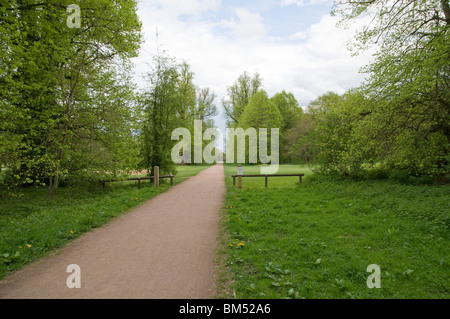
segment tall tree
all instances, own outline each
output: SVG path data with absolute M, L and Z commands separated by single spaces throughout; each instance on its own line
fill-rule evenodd
M 214 102 L 217 96 L 210 88 L 198 88 L 197 93 L 196 108 L 194 117 L 199 120 L 204 121 L 210 120 L 213 116 L 217 115 L 217 108 Z
M 174 163 L 171 162 L 171 151 L 173 142 L 171 140 L 171 132 L 178 127 L 183 127 L 183 120 L 185 124 L 188 110 L 179 93 L 180 86 L 185 89 L 188 83 L 181 83 L 180 71 L 181 67 L 173 59 L 163 55 L 156 55 L 154 59 L 152 71 L 148 74 L 149 88 L 144 92 L 143 101 L 144 123 L 142 138 L 142 151 L 143 161 L 141 165 L 149 171 L 155 166 L 159 166 L 162 171 L 171 172 L 174 170 Z
M 288 129 L 283 135 L 282 144 L 280 148 L 282 161 L 283 160 L 288 163 L 306 163 L 315 162 L 317 157 L 315 145 L 311 136 L 311 135 L 314 130 L 314 122 L 312 116 L 306 113 L 302 115 L 292 128 Z
M 1 132 L 0 144 L 5 136 L 15 136 L 16 143 L 13 150 L 13 156 L 6 156 L 8 163 L 20 183 L 36 181 L 41 178 L 48 178 L 49 196 L 53 196 L 58 188 L 60 177 L 69 175 L 75 171 L 93 172 L 113 170 L 122 159 L 114 154 L 117 149 L 117 143 L 109 143 L 122 134 L 127 134 L 129 121 L 127 105 L 131 97 L 127 74 L 130 57 L 136 56 L 141 40 L 140 30 L 141 26 L 136 13 L 137 5 L 135 0 L 125 1 L 108 0 L 102 1 L 87 0 L 81 4 L 82 22 L 79 28 L 70 28 L 68 21 L 67 7 L 71 1 L 50 1 L 37 3 L 30 0 L 7 1 L 1 12 L 7 29 L 14 30 L 14 39 L 8 43 L 7 55 L 16 61 L 14 68 L 8 68 L 0 80 L 8 88 L 1 91 L 2 111 L 0 116 L 5 116 L 8 128 Z M 88 159 L 95 153 L 113 159 L 105 165 Z M 0 145 L 0 158 L 5 159 L 4 147 Z M 6 115 L 17 112 L 18 117 L 12 119 Z M 121 126 L 114 129 L 110 125 L 110 121 Z M 74 151 L 79 147 L 86 151 L 81 153 Z M 80 158 L 81 154 L 87 157 Z
M 256 129 L 257 135 L 256 145 L 257 145 L 256 153 L 259 153 L 259 144 L 262 138 L 259 133 L 259 129 L 267 129 L 267 140 L 263 141 L 267 143 L 267 149 L 271 151 L 271 129 L 279 129 L 282 123 L 282 116 L 276 105 L 268 96 L 267 92 L 261 90 L 253 95 L 241 116 L 239 120 L 239 126 L 245 129 L 253 128 Z M 246 153 L 248 156 L 249 150 L 247 147 Z
M 141 117 L 142 129 L 140 133 L 141 145 L 141 167 L 149 171 L 157 165 L 161 171 L 169 173 L 176 173 L 176 168 L 171 155 L 173 148 L 178 142 L 172 140 L 172 132 L 178 128 L 187 129 L 191 135 L 191 154 L 194 154 L 194 140 L 195 134 L 201 134 L 209 127 L 213 126 L 212 118 L 216 113 L 214 102 L 216 96 L 209 88 L 199 89 L 194 84 L 194 74 L 187 63 L 179 63 L 164 52 L 154 56 L 152 68 L 147 77 L 149 85 L 142 94 L 142 108 Z M 202 132 L 196 132 L 194 124 L 197 119 L 202 123 Z M 201 149 L 208 144 L 207 140 L 202 142 Z
M 292 93 L 288 93 L 284 90 L 280 93 L 278 93 L 271 98 L 271 101 L 275 103 L 282 117 L 282 124 L 280 128 L 282 132 L 285 132 L 291 128 L 295 126 L 296 123 L 300 118 L 303 113 L 302 109 Z
M 448 171 L 450 136 L 450 69 L 450 8 L 447 0 L 431 0 L 423 1 L 401 0 L 392 2 L 387 0 L 373 1 L 335 1 L 334 13 L 342 17 L 341 24 L 344 25 L 360 17 L 369 17 L 372 22 L 368 24 L 357 35 L 350 48 L 355 54 L 370 47 L 376 47 L 375 60 L 364 69 L 370 76 L 363 87 L 364 93 L 372 100 L 377 101 L 379 107 L 364 111 L 365 117 L 366 132 L 370 131 L 369 127 L 377 133 L 370 136 L 378 138 L 374 147 L 379 156 L 383 155 L 383 162 L 392 167 L 406 168 L 413 173 L 435 173 Z
M 271 100 L 277 107 L 280 112 L 282 118 L 282 122 L 280 126 L 280 162 L 290 162 L 292 159 L 292 157 L 287 150 L 285 146 L 285 142 L 291 143 L 285 139 L 285 134 L 297 124 L 301 117 L 303 113 L 302 109 L 292 93 L 288 93 L 284 90 L 280 93 L 278 93 L 271 98 Z
M 235 126 L 239 124 L 239 120 L 250 100 L 252 96 L 260 91 L 262 86 L 262 80 L 257 72 L 252 78 L 247 72 L 244 72 L 231 87 L 228 88 L 226 97 L 223 101 L 223 104 L 227 121 L 229 126 Z

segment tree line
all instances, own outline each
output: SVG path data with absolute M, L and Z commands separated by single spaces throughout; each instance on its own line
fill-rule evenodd
M 152 69 L 147 76 L 147 87 L 143 90 L 138 90 L 132 79 L 132 58 L 138 56 L 142 42 L 141 25 L 137 13 L 137 1 L 98 0 L 83 0 L 80 28 L 68 26 L 70 0 L 54 0 L 38 2 L 30 0 L 4 0 L 0 5 L 0 184 L 11 189 L 31 185 L 40 185 L 48 187 L 48 196 L 52 198 L 61 184 L 72 184 L 88 180 L 95 181 L 111 178 L 125 178 L 132 170 L 145 169 L 149 172 L 156 165 L 161 166 L 162 172 L 174 172 L 174 164 L 170 162 L 170 131 L 176 127 L 193 127 L 193 119 L 202 121 L 205 128 L 213 126 L 212 118 L 217 112 L 214 102 L 216 95 L 208 88 L 197 88 L 193 83 L 194 75 L 188 64 L 179 62 L 163 53 L 155 57 L 152 63 Z
M 52 0 L 37 2 L 30 0 L 2 0 L 0 8 L 0 184 L 10 188 L 32 185 L 45 185 L 51 198 L 61 184 L 74 184 L 80 181 L 127 177 L 131 170 L 141 169 L 149 172 L 156 164 L 164 172 L 174 172 L 176 164 L 171 160 L 171 151 L 176 141 L 171 141 L 171 133 L 175 128 L 186 127 L 193 133 L 194 120 L 202 121 L 204 130 L 214 126 L 213 116 L 217 115 L 216 94 L 209 88 L 199 88 L 194 83 L 194 73 L 188 64 L 170 57 L 165 52 L 155 55 L 147 76 L 147 88 L 138 90 L 132 79 L 132 58 L 138 56 L 143 40 L 137 10 L 137 0 L 84 0 L 82 8 L 82 22 L 79 28 L 67 27 L 69 0 Z M 450 92 L 449 88 L 450 58 L 449 32 L 450 10 L 447 0 L 407 1 L 335 1 L 333 14 L 341 16 L 340 24 L 344 26 L 361 17 L 370 17 L 372 22 L 364 27 L 349 45 L 354 55 L 376 44 L 378 50 L 372 63 L 362 70 L 369 76 L 363 84 L 341 95 L 329 91 L 302 109 L 292 93 L 283 91 L 269 97 L 260 75 L 244 72 L 228 89 L 222 104 L 229 128 L 280 128 L 280 161 L 286 163 L 314 163 L 322 173 L 336 173 L 347 176 L 357 175 L 367 171 L 386 172 L 400 170 L 409 174 L 448 178 L 450 137 Z
M 281 92 L 270 99 L 261 87 L 262 81 L 257 73 L 253 78 L 245 73 L 229 88 L 227 97 L 223 103 L 228 123 L 233 126 L 250 127 L 281 127 L 280 162 L 302 162 L 315 164 L 317 172 L 350 176 L 371 175 L 385 177 L 394 172 L 405 175 L 433 177 L 445 182 L 449 179 L 450 121 L 450 43 L 449 38 L 450 8 L 447 0 L 409 1 L 353 1 L 341 0 L 335 2 L 332 13 L 341 17 L 340 25 L 345 27 L 355 20 L 362 17 L 370 18 L 371 23 L 364 26 L 349 44 L 349 48 L 354 55 L 375 45 L 377 50 L 373 62 L 362 69 L 368 76 L 365 82 L 341 95 L 331 92 L 326 93 L 310 103 L 302 112 L 292 94 Z
M 74 180 L 94 175 L 100 176 L 106 172 L 120 171 L 130 165 L 132 157 L 127 146 L 134 143 L 130 124 L 133 115 L 128 105 L 134 101 L 134 92 L 130 79 L 130 58 L 137 56 L 141 41 L 141 24 L 136 13 L 136 1 L 88 0 L 83 2 L 83 22 L 81 28 L 69 28 L 67 24 L 69 1 L 56 0 L 39 2 L 27 0 L 4 0 L 0 6 L 0 34 L 1 38 L 0 67 L 0 161 L 2 169 L 7 169 L 7 185 L 20 186 L 34 184 L 46 184 L 50 198 L 55 194 L 62 180 L 68 177 Z

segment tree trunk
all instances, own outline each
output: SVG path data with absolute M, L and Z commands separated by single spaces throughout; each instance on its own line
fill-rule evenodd
M 57 172 L 55 176 L 51 176 L 50 179 L 48 190 L 48 198 L 50 199 L 55 195 L 56 195 L 57 190 L 59 185 L 59 176 Z
M 448 0 L 441 0 L 442 9 L 443 9 L 445 17 L 445 22 L 446 20 L 447 25 L 450 25 L 450 6 Z

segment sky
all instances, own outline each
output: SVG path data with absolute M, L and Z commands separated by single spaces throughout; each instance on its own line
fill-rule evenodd
M 165 50 L 169 56 L 188 63 L 194 73 L 194 84 L 200 88 L 209 87 L 217 96 L 215 103 L 220 113 L 214 118 L 217 127 L 225 132 L 225 122 L 222 105 L 222 100 L 226 95 L 228 87 L 234 84 L 238 77 L 246 71 L 250 74 L 259 73 L 263 82 L 263 87 L 271 97 L 282 90 L 293 93 L 301 106 L 305 107 L 312 101 L 321 95 L 330 91 L 342 94 L 351 88 L 358 86 L 365 77 L 359 73 L 360 68 L 368 63 L 372 57 L 368 54 L 361 54 L 355 57 L 347 50 L 347 43 L 355 35 L 356 25 L 346 29 L 335 27 L 340 18 L 330 16 L 333 0 L 170 0 L 140 0 L 138 13 L 143 25 L 144 42 L 139 58 L 135 59 L 136 79 L 139 87 L 145 87 L 144 74 L 150 70 L 149 64 L 155 52 Z

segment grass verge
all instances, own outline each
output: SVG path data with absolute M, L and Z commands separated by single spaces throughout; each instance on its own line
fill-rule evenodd
M 236 297 L 245 299 L 286 298 L 326 299 L 331 298 L 387 298 L 391 299 L 414 298 L 449 298 L 449 217 L 450 186 L 402 185 L 388 181 L 352 181 L 318 178 L 300 166 L 282 166 L 282 172 L 305 172 L 307 176 L 301 186 L 296 178 L 269 178 L 269 188 L 264 188 L 264 178 L 244 178 L 242 190 L 232 185 L 231 175 L 236 173 L 236 166 L 225 166 L 227 192 L 223 231 L 228 237 L 222 244 L 225 266 L 230 272 L 228 291 L 234 290 Z M 367 267 L 373 264 L 380 266 L 381 289 L 369 289 L 367 285 L 368 274 Z M 258 167 L 243 167 L 246 174 L 258 174 Z
M 0 280 L 8 274 L 21 268 L 27 264 L 45 256 L 92 229 L 102 226 L 110 221 L 142 203 L 170 189 L 169 180 L 161 180 L 160 188 L 156 189 L 150 182 L 143 182 L 140 190 L 134 182 L 127 182 L 109 183 L 104 190 L 100 184 L 75 188 L 60 188 L 54 199 L 48 200 L 46 194 L 47 190 L 43 188 L 29 188 L 23 189 L 20 195 L 13 197 L 5 192 L 0 192 Z M 174 185 L 183 182 L 187 177 L 195 175 L 207 167 L 200 167 L 180 167 L 180 175 L 174 181 Z

